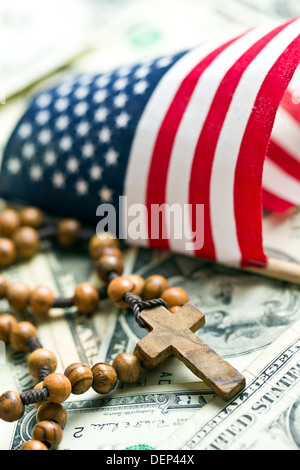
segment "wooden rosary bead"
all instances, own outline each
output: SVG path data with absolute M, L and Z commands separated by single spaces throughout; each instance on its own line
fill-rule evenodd
M 12 238 L 15 243 L 18 255 L 21 259 L 26 260 L 33 258 L 39 250 L 40 242 L 39 236 L 37 230 L 31 227 L 20 227 L 13 234 Z
M 141 364 L 139 360 L 135 355 L 128 353 L 119 353 L 115 358 L 112 365 L 115 369 L 119 380 L 124 383 L 137 383 L 140 377 L 141 373 Z
M 189 301 L 189 297 L 186 291 L 180 287 L 171 287 L 162 293 L 161 299 L 162 298 L 168 304 L 170 309 L 171 308 L 177 306 L 182 306 L 185 304 Z
M 0 214 L 0 232 L 3 237 L 11 237 L 15 230 L 19 227 L 21 222 L 19 213 L 15 210 L 10 208 L 3 210 Z
M 123 259 L 116 256 L 103 255 L 95 263 L 95 265 L 96 271 L 100 279 L 106 282 L 108 279 L 108 275 L 113 272 L 117 273 L 120 277 L 122 275 L 124 268 Z
M 12 329 L 10 335 L 9 340 L 12 347 L 15 351 L 24 352 L 28 352 L 29 350 L 27 343 L 27 339 L 34 337 L 38 337 L 37 331 L 35 327 L 31 323 L 24 321 L 25 322 L 20 322 L 15 325 Z
M 57 238 L 59 243 L 64 246 L 71 246 L 75 244 L 78 240 L 81 227 L 81 226 L 80 222 L 75 219 L 66 219 L 62 221 L 61 221 L 58 226 L 58 233 Z
M 0 396 L 0 419 L 1 419 L 7 422 L 13 422 L 19 420 L 23 415 L 25 411 L 25 407 L 22 402 L 20 396 L 17 392 L 9 391 Z
M 132 291 L 135 295 L 142 296 L 145 284 L 145 280 L 140 276 L 135 274 L 132 274 L 127 277 L 134 282 L 135 286 L 133 291 Z
M 27 366 L 30 373 L 33 377 L 38 378 L 39 376 L 39 371 L 41 367 L 45 366 L 50 368 L 52 372 L 55 372 L 57 365 L 57 359 L 54 353 L 49 350 L 44 348 L 40 348 L 31 353 L 28 358 L 27 362 Z
M 67 421 L 67 414 L 66 410 L 64 406 L 60 404 L 56 404 L 49 401 L 41 403 L 38 409 L 36 418 L 37 422 L 45 421 L 52 421 L 59 425 L 63 430 Z
M 47 446 L 40 441 L 35 440 L 31 440 L 23 444 L 22 448 L 21 446 L 21 451 L 47 451 L 49 450 Z
M 98 363 L 93 366 L 92 370 L 93 376 L 93 384 L 92 388 L 99 394 L 106 394 L 113 390 L 117 383 L 118 377 L 117 379 L 117 374 L 114 368 L 110 365 L 106 363 Z
M 62 403 L 68 399 L 72 391 L 72 386 L 70 381 L 65 375 L 57 373 L 53 373 L 46 377 L 43 383 L 43 386 L 48 389 L 49 395 L 49 401 L 56 403 Z
M 23 282 L 19 281 L 9 285 L 7 289 L 7 298 L 9 305 L 17 310 L 21 311 L 25 310 L 28 305 L 30 296 L 31 294 L 31 289 Z
M 125 301 L 124 303 L 123 297 L 125 293 L 131 292 L 135 289 L 135 285 L 133 281 L 128 277 L 120 277 L 116 278 L 110 282 L 107 290 L 107 294 L 109 298 L 112 302 L 116 303 L 117 306 L 121 308 L 125 308 L 128 306 Z
M 34 289 L 30 296 L 29 303 L 34 313 L 38 315 L 44 315 L 48 313 L 55 298 L 54 293 L 50 287 L 41 285 Z
M 0 315 L 0 341 L 2 341 L 6 343 L 8 343 L 11 331 L 14 326 L 18 323 L 15 317 L 14 316 L 7 313 L 4 313 Z
M 83 394 L 90 389 L 93 383 L 93 374 L 91 370 L 87 366 L 80 363 L 73 363 L 65 369 L 64 375 L 70 380 L 72 387 L 72 393 L 75 395 L 79 395 Z
M 95 263 L 97 262 L 97 260 L 103 256 L 114 256 L 120 259 L 122 259 L 123 255 L 120 249 L 119 248 L 111 247 L 104 247 L 101 251 L 101 253 L 95 257 L 93 258 Z
M 20 217 L 20 221 L 22 226 L 28 226 L 36 229 L 40 228 L 43 222 L 44 215 L 42 211 L 39 209 L 35 207 L 25 207 L 25 208 L 21 210 L 19 215 Z
M 174 306 L 170 308 L 169 307 L 169 311 L 174 314 L 175 313 L 182 308 L 179 306 Z
M 105 248 L 114 248 L 118 249 L 119 247 L 119 243 L 115 236 L 114 235 L 107 232 L 102 232 L 94 235 L 90 240 L 88 248 L 90 256 L 93 258 L 96 258 L 102 255 Z
M 7 280 L 4 276 L 0 274 L 0 300 L 6 297 L 7 291 L 7 287 L 8 289 L 9 284 Z
M 160 298 L 162 294 L 169 286 L 169 284 L 166 278 L 160 275 L 151 275 L 145 280 L 145 284 L 143 292 L 143 298 L 146 300 L 150 300 Z
M 16 259 L 17 255 L 16 245 L 15 244 L 11 239 L 5 238 L 0 238 L 0 268 L 5 268 L 13 264 Z
M 100 297 L 96 287 L 91 284 L 86 282 L 80 284 L 76 287 L 74 295 L 73 300 L 74 305 L 78 308 L 81 313 L 86 314 L 92 313 L 96 311 L 99 305 Z
M 33 440 L 37 440 L 42 442 L 50 450 L 56 450 L 62 441 L 63 437 L 63 433 L 61 428 L 58 424 L 53 421 L 44 420 L 37 423 L 33 430 L 32 434 Z

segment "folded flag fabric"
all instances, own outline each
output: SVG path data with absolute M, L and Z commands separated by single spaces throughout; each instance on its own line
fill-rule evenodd
M 300 61 L 300 20 L 295 18 L 258 27 L 234 37 L 220 38 L 185 52 L 118 69 L 106 74 L 69 76 L 56 86 L 37 95 L 16 127 L 5 149 L 0 178 L 0 195 L 6 199 L 33 204 L 58 215 L 76 217 L 95 226 L 98 220 L 96 211 L 100 204 L 112 204 L 121 221 L 117 229 L 125 231 L 129 242 L 143 246 L 173 250 L 236 266 L 264 266 L 267 262 L 262 239 L 262 208 L 280 212 L 300 203 L 299 104 L 294 100 L 289 85 Z M 188 207 L 181 238 L 171 233 L 169 211 L 162 211 L 161 231 L 171 236 L 156 236 L 152 207 Z M 146 208 L 139 218 L 139 237 L 133 236 L 128 227 L 128 208 L 138 208 Z M 201 232 L 202 243 L 196 243 L 197 231 Z M 197 212 L 196 207 L 203 207 L 203 212 Z

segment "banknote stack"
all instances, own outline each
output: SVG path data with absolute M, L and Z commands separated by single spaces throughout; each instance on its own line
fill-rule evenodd
M 145 277 L 157 273 L 166 276 L 171 286 L 179 285 L 186 289 L 192 302 L 206 315 L 206 326 L 197 334 L 219 354 L 246 376 L 246 388 L 229 403 L 225 403 L 175 358 L 170 358 L 154 370 L 143 372 L 138 385 L 119 385 L 107 396 L 100 396 L 91 390 L 82 397 L 71 396 L 66 403 L 68 418 L 60 450 L 220 450 L 280 449 L 295 450 L 300 449 L 300 367 L 300 286 L 274 280 L 185 256 L 126 246 L 124 250 L 126 273 L 135 273 Z M 62 75 L 77 72 L 85 73 L 103 70 L 191 47 L 219 34 L 256 26 L 271 18 L 297 16 L 300 12 L 298 2 L 231 0 L 198 1 L 194 0 L 120 0 L 112 2 L 108 0 L 65 0 L 47 2 L 2 1 L 0 23 L 8 48 L 1 58 L 0 154 L 14 125 L 34 92 Z M 144 335 L 130 312 L 121 310 L 104 303 L 99 311 L 91 317 L 80 315 L 74 308 L 53 311 L 47 320 L 28 318 L 36 323 L 41 342 L 58 355 L 60 373 L 71 363 L 81 362 L 89 366 L 101 361 L 110 363 L 119 352 L 133 352 L 136 344 Z M 10 268 L 5 273 L 9 281 L 24 280 L 33 287 L 40 283 L 40 278 L 60 296 L 71 296 L 77 283 L 88 281 L 98 283 L 85 249 L 69 253 L 47 241 L 38 256 L 30 262 Z M 265 244 L 269 255 L 300 264 L 300 212 L 296 210 L 288 216 L 266 215 L 264 221 Z M 0 352 L 0 393 L 10 389 L 24 392 L 36 385 L 26 368 L 26 357 L 8 349 Z M 18 423 L 8 424 L 0 421 L 0 450 L 18 450 L 31 436 L 36 417 L 35 408 L 29 406 L 24 417 Z M 50 19 L 57 25 L 57 34 L 53 35 L 53 29 L 43 27 Z M 6 312 L 10 307 L 1 300 L 0 312 Z M 72 21 L 63 22 L 72 8 Z M 26 47 L 21 38 L 28 36 Z M 57 7 L 62 13 L 57 20 Z M 70 41 L 75 36 L 81 40 Z

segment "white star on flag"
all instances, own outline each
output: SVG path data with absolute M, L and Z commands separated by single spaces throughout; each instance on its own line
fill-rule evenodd
M 107 202 L 111 202 L 113 198 L 113 191 L 110 189 L 106 187 L 104 187 L 99 191 L 99 195 L 102 201 Z
M 147 81 L 143 80 L 139 80 L 134 86 L 134 93 L 138 95 L 141 94 L 145 93 L 145 92 L 149 85 Z
M 91 142 L 87 142 L 83 147 L 82 150 L 82 154 L 85 158 L 89 158 L 93 157 L 95 150 L 95 149 L 92 143 Z
M 60 172 L 55 172 L 57 173 L 54 173 L 52 180 L 54 186 L 59 189 L 59 188 L 63 188 L 65 185 L 65 179 L 64 175 Z
M 112 148 L 111 147 L 105 156 L 106 164 L 109 165 L 116 165 L 119 156 L 117 152 Z

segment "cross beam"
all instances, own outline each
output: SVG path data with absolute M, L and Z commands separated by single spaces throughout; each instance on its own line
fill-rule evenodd
M 197 336 L 194 333 L 205 324 L 205 315 L 195 306 L 190 301 L 174 314 L 170 312 L 163 306 L 149 310 L 145 310 L 141 313 L 141 317 L 150 333 L 137 344 L 136 349 L 137 356 L 151 368 L 157 367 L 163 360 L 172 355 L 174 355 L 184 363 L 195 375 L 201 379 L 219 396 L 224 400 L 230 400 L 240 391 L 245 387 L 245 378 L 236 369 L 223 359 Z

